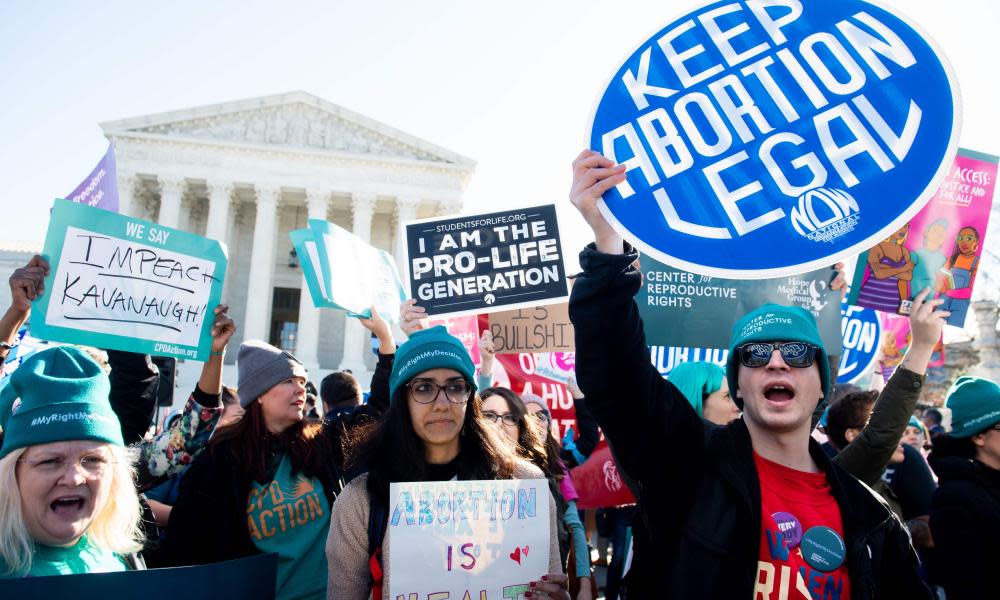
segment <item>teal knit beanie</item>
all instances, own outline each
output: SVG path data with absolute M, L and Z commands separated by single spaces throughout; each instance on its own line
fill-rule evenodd
M 821 389 L 825 398 L 829 395 L 830 383 L 830 371 L 828 358 L 813 315 L 805 309 L 774 304 L 766 304 L 740 318 L 732 329 L 726 372 L 731 396 L 742 410 L 743 400 L 737 397 L 738 381 L 738 372 L 741 365 L 736 348 L 748 342 L 776 342 L 793 341 L 811 344 L 819 348 L 816 358 L 821 380 Z
M 11 376 L 9 383 L 0 393 L 0 426 L 4 431 L 3 445 L 0 449 L 0 458 L 19 448 L 61 441 L 88 440 L 100 441 L 120 446 L 124 445 L 119 421 L 109 402 L 110 382 L 102 368 L 82 350 L 68 346 L 60 346 L 39 352 L 29 357 Z
M 995 382 L 977 377 L 963 376 L 958 379 L 949 391 L 946 400 L 946 405 L 952 412 L 952 429 L 950 436 L 958 438 L 967 438 L 983 431 L 1000 421 L 1000 386 Z
M 406 342 L 397 348 L 389 381 L 390 398 L 394 398 L 398 388 L 420 373 L 429 370 L 439 368 L 448 368 L 459 372 L 475 387 L 475 366 L 467 350 L 460 340 L 449 334 L 443 324 L 424 330 L 414 332 Z

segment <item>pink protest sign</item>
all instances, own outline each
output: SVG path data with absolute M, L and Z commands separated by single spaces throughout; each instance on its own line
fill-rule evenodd
M 883 312 L 905 315 L 909 313 L 913 298 L 925 288 L 931 288 L 946 300 L 943 309 L 951 312 L 947 324 L 962 327 L 967 315 L 983 249 L 993 198 L 998 167 L 998 157 L 960 149 L 946 178 L 928 204 L 913 219 L 870 250 L 860 255 L 849 300 L 851 304 L 875 309 Z
M 478 326 L 477 315 L 463 315 L 465 316 L 439 317 L 433 317 L 429 319 L 429 326 L 444 325 L 450 334 L 458 338 L 463 344 L 469 352 L 474 364 L 480 364 L 481 361 L 478 344 L 479 333 Z
M 887 313 L 879 313 L 882 329 L 882 337 L 879 360 L 879 366 L 883 377 L 886 382 L 901 362 L 912 340 L 909 318 Z M 939 340 L 928 367 L 939 367 L 943 365 L 945 360 L 945 354 L 943 340 Z

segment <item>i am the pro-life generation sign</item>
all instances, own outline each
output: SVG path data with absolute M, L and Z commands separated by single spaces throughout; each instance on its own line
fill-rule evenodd
M 567 283 L 554 204 L 487 214 L 418 220 L 405 225 L 411 297 L 431 315 L 450 314 L 470 314 L 557 302 L 567 297 Z
M 627 167 L 627 180 L 605 193 L 600 208 L 615 229 L 644 252 L 669 265 L 701 275 L 756 279 L 797 274 L 823 267 L 872 247 L 917 213 L 937 189 L 956 154 L 961 112 L 958 86 L 949 63 L 933 41 L 902 16 L 863 0 L 722 0 L 681 17 L 646 40 L 622 63 L 600 96 L 591 124 L 588 147 Z
M 55 200 L 43 251 L 52 268 L 45 282 L 46 293 L 32 304 L 31 334 L 43 339 L 112 349 L 206 361 L 211 349 L 211 328 L 214 321 L 214 309 L 220 302 L 227 261 L 225 247 L 217 241 L 66 200 Z

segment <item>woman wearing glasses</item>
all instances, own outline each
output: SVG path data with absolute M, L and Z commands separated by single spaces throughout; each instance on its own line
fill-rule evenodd
M 0 451 L 0 578 L 122 571 L 142 567 L 138 552 L 145 541 L 140 526 L 140 501 L 134 486 L 133 458 L 124 445 L 120 424 L 108 398 L 110 387 L 108 377 L 97 363 L 79 348 L 61 346 L 34 354 L 21 365 L 0 395 L 0 425 L 5 433 Z
M 594 596 L 591 588 L 589 551 L 585 532 L 576 507 L 578 496 L 565 465 L 560 458 L 560 445 L 551 428 L 551 416 L 542 398 L 532 394 L 527 395 L 523 398 L 510 389 L 502 387 L 490 387 L 480 393 L 483 417 L 498 426 L 501 432 L 514 447 L 519 456 L 535 465 L 545 474 L 557 506 L 558 515 L 560 552 L 562 564 L 566 566 L 571 542 L 573 550 L 573 571 L 579 583 L 579 591 L 575 596 L 576 600 L 588 600 Z
M 475 401 L 474 366 L 463 344 L 440 326 L 413 332 L 408 342 L 398 348 L 389 382 L 390 406 L 383 419 L 360 434 L 353 444 L 352 461 L 367 466 L 368 472 L 348 484 L 333 507 L 325 553 L 329 570 L 327 598 L 336 599 L 388 598 L 391 567 L 384 557 L 388 556 L 392 537 L 385 532 L 391 482 L 508 479 L 531 479 L 544 477 L 538 468 L 514 457 L 496 436 L 491 424 L 483 418 L 479 403 Z M 555 502 L 550 498 L 550 572 L 544 580 L 532 582 L 532 598 L 565 598 L 565 577 L 561 575 L 555 527 Z

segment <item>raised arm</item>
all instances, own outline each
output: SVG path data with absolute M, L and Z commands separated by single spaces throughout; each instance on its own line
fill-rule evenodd
M 375 418 L 379 417 L 387 411 L 390 403 L 388 383 L 396 348 L 389 325 L 372 305 L 371 309 L 372 317 L 367 319 L 360 319 L 363 326 L 376 335 L 379 343 L 378 352 L 378 361 L 370 385 L 370 394 L 367 404 L 359 410 Z
M 580 388 L 586 395 L 588 406 L 613 447 L 620 466 L 627 476 L 641 484 L 662 481 L 679 481 L 683 470 L 697 469 L 704 435 L 703 423 L 681 393 L 671 384 L 663 379 L 650 363 L 641 320 L 633 297 L 641 285 L 641 275 L 634 265 L 638 254 L 618 236 L 597 209 L 597 202 L 605 191 L 624 180 L 624 170 L 596 152 L 584 151 L 574 163 L 574 181 L 570 198 L 594 232 L 596 243 L 587 247 L 580 255 L 582 271 L 573 288 L 569 308 L 576 335 L 576 371 Z
M 48 262 L 42 256 L 34 255 L 25 266 L 15 270 L 9 279 L 12 303 L 0 319 L 0 362 L 5 359 L 14 341 L 18 331 L 30 315 L 32 302 L 44 293 L 44 278 L 49 272 Z
M 870 420 L 861 433 L 834 458 L 835 462 L 864 483 L 871 485 L 878 481 L 899 443 L 919 398 L 932 352 L 941 335 L 945 320 L 950 312 L 935 310 L 944 300 L 928 300 L 930 289 L 923 291 L 915 298 L 909 319 L 912 335 L 912 343 L 901 363 L 877 398 Z

